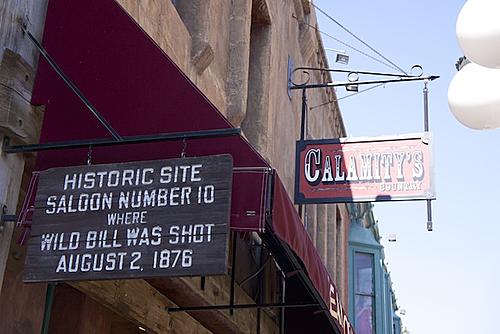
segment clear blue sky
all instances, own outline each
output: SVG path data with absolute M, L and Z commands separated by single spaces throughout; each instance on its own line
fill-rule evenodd
M 407 313 L 401 318 L 412 334 L 451 333 L 455 334 L 486 333 L 500 333 L 497 322 L 500 299 L 500 225 L 500 129 L 489 131 L 477 131 L 466 128 L 457 122 L 449 110 L 447 102 L 448 85 L 456 72 L 454 65 L 461 53 L 456 40 L 455 31 L 456 18 L 466 0 L 389 0 L 379 1 L 357 0 L 342 1 L 334 0 L 315 0 L 316 4 L 403 69 L 408 70 L 414 64 L 422 64 L 425 74 L 441 75 L 440 79 L 430 84 L 430 127 L 434 140 L 435 179 L 437 187 L 437 200 L 433 202 L 434 232 L 426 231 L 426 207 L 424 202 L 408 202 L 376 203 L 374 211 L 378 219 L 386 255 L 399 305 Z M 349 136 L 387 135 L 419 132 L 423 130 L 422 83 L 386 84 L 388 85 L 339 101 Z M 350 56 L 349 66 L 335 64 L 333 52 L 330 58 L 330 67 L 382 71 L 392 70 L 323 35 L 324 47 L 347 50 Z M 369 51 L 318 12 L 320 29 L 364 51 Z M 397 243 L 387 243 L 387 234 L 397 234 Z M 344 89 L 339 88 L 336 94 L 340 97 L 346 94 Z M 334 79 L 341 81 L 344 77 L 337 74 Z

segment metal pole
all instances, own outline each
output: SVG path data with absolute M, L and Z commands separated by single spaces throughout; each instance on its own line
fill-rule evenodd
M 424 103 L 424 131 L 427 132 L 429 131 L 429 123 L 428 104 L 428 80 L 425 80 L 424 83 L 423 95 Z
M 318 303 L 296 303 L 292 304 L 274 303 L 264 303 L 260 304 L 246 304 L 224 305 L 215 305 L 197 306 L 181 307 L 171 308 L 167 307 L 165 310 L 170 313 L 181 312 L 208 311 L 218 310 L 237 309 L 244 309 L 267 308 L 318 308 L 322 306 Z
M 300 141 L 302 141 L 305 139 L 306 129 L 306 122 L 307 104 L 307 100 L 306 89 L 305 86 L 302 90 L 302 98 L 301 119 L 301 126 Z M 303 205 L 299 205 L 298 207 L 298 211 L 299 217 L 302 217 L 303 209 Z M 298 172 L 297 170 L 296 173 Z
M 300 139 L 301 141 L 305 139 L 306 127 L 306 120 L 307 106 L 307 102 L 306 89 L 305 86 L 302 90 L 302 105 L 301 124 L 301 132 Z
M 109 138 L 100 138 L 84 140 L 80 140 L 53 142 L 37 144 L 15 145 L 10 145 L 10 141 L 8 137 L 4 137 L 4 141 L 2 151 L 4 153 L 22 153 L 35 152 L 47 150 L 67 149 L 88 148 L 89 146 L 96 147 L 122 145 L 137 144 L 185 139 L 212 138 L 239 135 L 242 129 L 236 128 L 228 128 L 226 129 L 220 129 L 193 131 L 184 132 L 164 133 L 149 135 L 125 136 L 119 141 Z
M 309 84 L 294 86 L 290 87 L 291 90 L 300 89 L 325 88 L 330 87 L 343 87 L 355 84 L 360 86 L 363 85 L 381 84 L 392 83 L 406 82 L 417 81 L 429 80 L 431 81 L 439 78 L 439 76 L 428 76 L 426 77 L 414 77 L 393 79 L 377 80 L 358 81 L 352 82 L 341 82 L 337 83 L 333 82 L 316 84 Z
M 264 280 L 263 278 L 267 261 L 265 263 L 264 260 L 264 246 L 262 243 L 260 246 L 259 263 L 259 265 L 265 268 L 261 271 L 260 271 L 257 277 L 258 279 L 258 286 L 257 303 L 262 305 L 264 288 L 263 286 Z M 256 320 L 257 324 L 256 325 L 256 334 L 260 334 L 261 332 L 261 309 L 259 308 L 257 309 Z M 269 253 L 267 256 L 270 257 Z
M 433 229 L 432 212 L 432 209 L 431 200 L 427 200 L 427 229 L 428 231 L 432 231 Z
M 121 136 L 118 133 L 107 121 L 96 109 L 91 103 L 83 94 L 79 89 L 69 78 L 62 70 L 44 48 L 32 34 L 28 31 L 24 25 L 21 26 L 22 31 L 26 34 L 28 38 L 35 46 L 43 57 L 54 70 L 57 74 L 85 105 L 99 121 L 110 133 L 114 139 L 118 141 L 122 140 Z
M 283 272 L 282 273 L 282 291 L 281 300 L 282 304 L 285 304 L 286 302 L 286 278 Z M 285 332 L 285 309 L 283 306 L 280 311 L 281 320 L 280 323 L 280 334 L 284 334 Z
M 235 283 L 236 267 L 235 269 L 236 263 L 236 240 L 237 236 L 235 231 L 232 234 L 233 239 L 232 242 L 232 259 L 231 276 L 230 297 L 229 303 L 230 309 L 230 315 L 234 315 L 234 299 Z
M 425 80 L 424 83 L 423 93 L 424 109 L 424 130 L 425 132 L 429 132 L 429 122 L 428 101 L 428 80 Z M 427 200 L 426 202 L 427 206 L 427 228 L 428 232 L 433 230 L 432 211 L 432 204 L 431 200 Z
M 261 333 L 260 329 L 261 315 L 261 308 L 257 308 L 256 321 L 256 334 L 260 334 Z
M 200 281 L 200 288 L 203 292 L 205 289 L 206 282 L 206 278 L 205 276 L 201 276 Z
M 292 73 L 299 71 L 305 71 L 303 72 L 310 71 L 326 72 L 345 73 L 349 73 L 347 74 L 353 73 L 374 76 L 394 77 L 403 78 L 410 78 L 421 77 L 417 75 L 411 75 L 400 73 L 376 72 L 372 71 L 358 70 L 345 69 L 329 68 L 305 67 L 298 67 L 294 69 Z M 327 49 L 329 48 L 324 48 Z
M 47 334 L 49 331 L 49 325 L 50 321 L 53 302 L 56 284 L 54 283 L 49 283 L 47 286 L 46 298 L 45 302 L 45 306 L 43 320 L 41 333 L 43 334 Z

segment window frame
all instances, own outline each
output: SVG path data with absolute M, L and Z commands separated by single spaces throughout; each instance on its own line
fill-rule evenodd
M 385 316 L 384 307 L 387 307 L 384 302 L 385 301 L 384 276 L 382 261 L 382 245 L 377 245 L 364 244 L 349 241 L 349 314 L 351 322 L 356 329 L 355 304 L 355 296 L 356 298 L 355 285 L 356 280 L 355 273 L 355 264 L 354 262 L 356 253 L 364 253 L 373 255 L 373 284 L 374 302 L 373 307 L 374 321 L 374 334 L 386 333 L 385 322 L 384 320 Z
M 369 297 L 371 304 L 371 309 L 372 323 L 371 325 L 373 330 L 376 330 L 377 319 L 376 318 L 376 304 L 375 281 L 375 257 L 373 253 L 369 252 L 357 251 L 355 250 L 353 254 L 354 276 L 353 274 L 354 280 L 353 290 L 354 294 L 354 308 L 356 308 L 357 303 L 356 302 L 357 298 L 362 297 Z M 358 277 L 359 271 L 356 265 L 356 261 L 361 259 L 357 256 L 361 254 L 365 256 L 369 256 L 370 267 L 371 271 L 370 278 L 371 284 L 370 288 L 370 292 L 366 292 L 362 291 L 359 287 L 360 283 L 360 278 Z M 353 316 L 356 321 L 357 319 L 357 310 L 355 309 L 354 310 Z

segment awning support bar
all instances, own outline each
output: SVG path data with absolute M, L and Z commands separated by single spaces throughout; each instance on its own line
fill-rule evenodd
M 64 82 L 84 104 L 113 137 L 115 141 L 121 141 L 122 137 L 118 133 L 104 117 L 105 116 L 101 115 L 93 105 L 84 95 L 80 90 L 62 70 L 57 64 L 47 51 L 35 37 L 27 30 L 27 26 L 24 22 L 20 22 L 20 25 L 23 32 L 34 45 L 38 50 L 43 57 L 53 69 L 56 73 Z
M 65 141 L 35 144 L 17 145 L 10 145 L 10 139 L 4 136 L 3 149 L 3 153 L 23 153 L 62 149 L 72 149 L 93 147 L 135 144 L 184 139 L 211 138 L 238 135 L 242 132 L 240 128 L 228 128 L 224 129 L 206 130 L 168 133 L 164 133 L 149 135 L 125 136 L 119 141 L 111 138 L 101 138 L 81 140 Z
M 234 309 L 250 309 L 273 308 L 300 308 L 317 307 L 321 307 L 321 305 L 317 303 L 299 303 L 295 304 L 279 303 L 264 303 L 260 304 L 253 304 L 217 305 L 200 306 L 182 307 L 173 307 L 175 308 L 167 307 L 166 309 L 168 313 L 180 312 L 203 311 L 217 310 Z

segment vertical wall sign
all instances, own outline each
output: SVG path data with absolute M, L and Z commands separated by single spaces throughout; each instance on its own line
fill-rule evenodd
M 35 203 L 32 232 L 28 245 L 24 282 L 112 279 L 171 276 L 210 275 L 225 274 L 227 269 L 227 252 L 232 176 L 232 158 L 229 154 L 205 157 L 58 168 L 50 169 L 41 173 Z
M 295 204 L 355 202 L 406 200 L 421 200 L 436 199 L 432 179 L 433 174 L 430 133 L 386 137 L 358 138 L 345 138 L 326 140 L 309 140 L 297 142 L 296 165 Z

